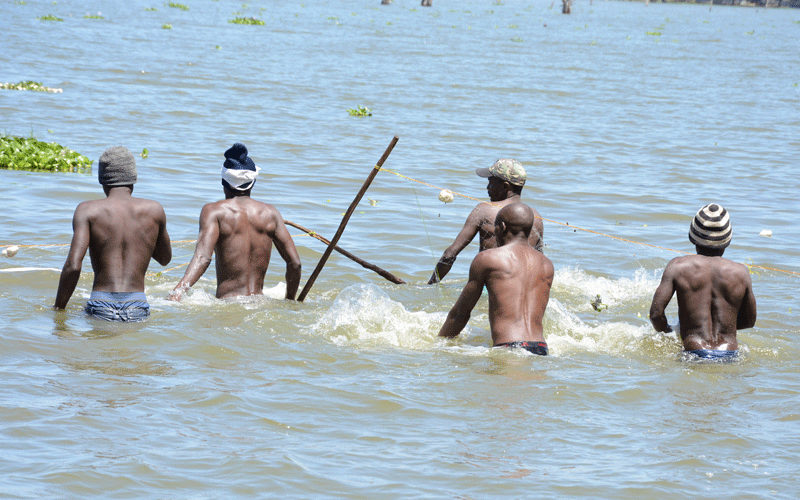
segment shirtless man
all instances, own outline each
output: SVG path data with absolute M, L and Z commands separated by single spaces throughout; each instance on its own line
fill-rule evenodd
M 530 245 L 530 235 L 535 215 L 533 209 L 522 203 L 515 203 L 502 208 L 496 217 L 494 233 L 499 246 L 479 253 L 474 259 L 470 267 L 468 282 L 450 312 L 439 333 L 443 337 L 456 337 L 467 324 L 470 314 L 480 297 L 485 284 L 489 294 L 489 320 L 494 347 L 523 348 L 537 355 L 548 355 L 548 349 L 544 338 L 542 321 L 549 297 L 554 275 L 552 261 Z
M 499 159 L 490 168 L 477 168 L 476 173 L 480 176 L 489 179 L 487 189 L 491 203 L 482 202 L 472 210 L 466 221 L 464 226 L 453 243 L 446 249 L 436 267 L 428 283 L 432 284 L 441 281 L 448 274 L 458 255 L 473 239 L 479 233 L 479 252 L 488 249 L 498 247 L 494 233 L 495 219 L 500 209 L 511 204 L 520 202 L 521 192 L 526 180 L 526 173 L 523 167 L 518 161 L 511 159 Z M 533 209 L 535 218 L 529 240 L 530 244 L 538 250 L 542 252 L 543 222 L 541 216 Z
M 722 257 L 725 249 L 730 243 L 732 232 L 729 215 L 723 207 L 717 204 L 709 204 L 699 210 L 693 220 L 689 232 L 689 240 L 696 245 L 696 255 L 676 257 L 669 262 L 663 274 L 662 279 L 654 295 L 650 311 L 650 319 L 657 332 L 672 332 L 673 328 L 668 323 L 665 310 L 673 295 L 677 291 L 679 328 L 684 350 L 702 358 L 723 359 L 735 357 L 738 353 L 737 330 L 754 327 L 756 320 L 756 303 L 748 270 L 744 265 L 736 263 Z
M 286 264 L 286 298 L 294 301 L 301 276 L 301 264 L 298 252 L 279 212 L 274 206 L 251 199 L 250 193 L 260 170 L 248 156 L 246 147 L 238 142 L 225 152 L 225 160 L 221 173 L 225 199 L 204 205 L 200 215 L 200 229 L 195 251 L 184 275 L 169 296 L 170 300 L 179 301 L 186 290 L 195 284 L 208 268 L 212 255 L 215 255 L 217 285 L 216 298 L 252 295 L 261 295 L 270 259 L 273 243 Z
M 105 199 L 81 202 L 75 210 L 72 224 L 74 233 L 68 256 L 62 270 L 54 307 L 64 310 L 79 281 L 83 258 L 88 248 L 94 275 L 92 292 L 84 310 L 92 316 L 109 321 L 142 321 L 150 315 L 149 306 L 144 291 L 144 279 L 151 257 L 164 266 L 170 262 L 172 254 L 170 240 L 166 227 L 166 217 L 163 208 L 158 202 L 132 197 L 133 184 L 138 180 L 134 156 L 128 149 L 118 146 L 107 149 L 99 159 L 98 179 L 106 195 Z

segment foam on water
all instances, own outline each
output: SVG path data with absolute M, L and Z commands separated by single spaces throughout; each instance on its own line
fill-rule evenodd
M 390 345 L 412 349 L 428 348 L 433 341 L 444 318 L 443 313 L 410 312 L 399 302 L 392 300 L 387 293 L 374 285 L 360 284 L 347 287 L 338 295 L 330 307 L 310 329 L 314 333 L 323 335 L 340 345 L 352 343 L 361 346 L 375 346 Z
M 677 333 L 661 334 L 654 331 L 645 313 L 658 280 L 644 270 L 637 271 L 633 277 L 616 279 L 590 275 L 581 269 L 565 268 L 557 270 L 553 292 L 544 318 L 545 336 L 553 356 L 572 356 L 587 352 L 614 355 L 637 353 L 646 357 L 675 358 L 679 345 Z M 410 349 L 429 349 L 439 347 L 459 350 L 472 355 L 486 355 L 492 351 L 485 293 L 473 312 L 468 325 L 455 341 L 447 341 L 436 337 L 448 311 L 420 312 L 409 311 L 404 304 L 391 298 L 390 294 L 375 285 L 361 284 L 350 286 L 341 291 L 329 307 L 309 329 L 313 334 L 322 335 L 339 345 L 351 344 L 373 347 L 390 345 Z M 594 310 L 589 301 L 598 294 L 608 307 L 599 311 Z

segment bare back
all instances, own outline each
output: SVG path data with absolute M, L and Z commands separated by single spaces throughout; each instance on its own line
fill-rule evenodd
M 467 223 L 477 228 L 479 237 L 479 251 L 498 247 L 495 232 L 495 220 L 499 211 L 506 206 L 519 202 L 518 198 L 509 198 L 505 200 L 489 203 L 485 202 L 480 204 L 468 215 Z M 531 207 L 535 217 L 533 228 L 528 239 L 529 245 L 541 251 L 542 246 L 542 242 L 540 237 L 543 233 L 543 220 L 537 211 Z
M 207 205 L 201 214 L 201 219 L 207 216 L 211 218 L 218 229 L 218 236 L 215 247 L 215 257 L 217 280 L 216 297 L 221 298 L 237 295 L 246 295 L 261 294 L 266 272 L 268 268 L 276 229 L 280 226 L 285 228 L 279 212 L 271 205 L 254 200 L 247 196 L 239 196 Z
M 653 300 L 651 315 L 654 325 L 665 316 L 663 312 L 673 293 L 677 294 L 681 338 L 685 350 L 712 349 L 735 350 L 738 346 L 736 330 L 755 325 L 756 309 L 749 272 L 745 266 L 719 256 L 691 255 L 673 259 L 667 266 Z
M 494 344 L 516 341 L 544 341 L 542 321 L 549 298 L 554 275 L 554 269 L 551 261 L 528 244 L 521 242 L 515 242 L 482 253 L 474 260 L 475 272 L 483 274 L 489 298 L 489 311 L 491 331 Z
M 89 252 L 94 275 L 93 290 L 109 292 L 143 292 L 146 270 L 159 242 L 166 234 L 165 225 L 166 219 L 163 209 L 159 203 L 155 201 L 131 197 L 111 197 L 82 203 L 76 210 L 75 219 L 85 219 L 89 230 Z
M 477 233 L 479 237 L 479 252 L 498 247 L 494 224 L 498 213 L 505 207 L 519 202 L 519 196 L 513 196 L 500 201 L 484 202 L 477 205 L 470 213 L 463 227 L 452 244 L 445 250 L 430 279 L 428 284 L 439 282 L 448 274 L 457 256 L 474 238 Z M 541 252 L 543 248 L 543 220 L 537 211 L 531 207 L 534 215 L 533 225 L 528 240 L 530 245 Z

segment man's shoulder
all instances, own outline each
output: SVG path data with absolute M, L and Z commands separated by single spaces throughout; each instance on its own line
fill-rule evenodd
M 160 202 L 151 199 L 145 198 L 135 197 L 131 197 L 131 202 L 140 204 L 144 206 L 163 208 Z
M 268 208 L 275 209 L 271 204 L 257 200 L 249 196 L 243 196 L 241 197 L 223 199 L 206 204 L 206 206 L 233 206 L 243 204 L 252 207 Z
M 704 272 L 720 273 L 728 275 L 749 276 L 749 271 L 746 266 L 723 257 L 708 257 L 696 254 L 676 257 L 669 262 L 665 271 L 677 275 L 683 275 L 687 273 L 695 275 L 699 272 Z
M 154 216 L 159 216 L 164 214 L 164 209 L 160 202 L 150 199 L 145 198 L 131 197 L 128 201 L 128 203 L 141 209 Z
M 107 200 L 105 197 L 101 199 L 89 200 L 79 203 L 74 211 L 77 213 L 80 211 L 82 212 L 89 211 L 95 208 L 101 207 Z
M 482 267 L 493 268 L 498 268 L 507 267 L 509 258 L 514 251 L 507 245 L 491 248 L 481 251 L 475 256 L 474 261 L 478 265 Z
M 246 213 L 248 217 L 264 218 L 276 218 L 280 215 L 278 211 L 273 205 L 246 197 L 248 198 L 234 199 L 236 198 L 219 200 L 215 202 L 208 203 L 203 207 L 201 215 L 225 218 L 229 216 L 233 216 L 238 213 Z
M 469 218 L 483 219 L 487 219 L 493 222 L 499 210 L 503 207 L 493 202 L 480 202 L 472 211 Z

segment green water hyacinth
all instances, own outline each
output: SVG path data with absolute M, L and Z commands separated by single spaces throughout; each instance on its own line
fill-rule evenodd
M 87 173 L 91 172 L 91 160 L 77 152 L 64 147 L 56 143 L 48 143 L 39 141 L 32 137 L 27 138 L 4 135 L 0 137 L 0 169 L 55 172 L 68 172 Z
M 0 84 L 0 89 L 13 90 L 27 90 L 45 92 L 58 93 L 62 93 L 64 89 L 60 89 L 45 87 L 41 82 L 27 81 L 23 81 L 16 83 L 4 83 Z
M 248 18 L 244 17 L 238 17 L 229 21 L 229 23 L 247 25 L 265 25 L 265 22 L 259 19 L 252 17 Z
M 63 22 L 63 19 L 53 15 L 47 15 L 43 16 L 36 18 L 43 21 L 56 21 Z
M 355 109 L 349 109 L 347 110 L 351 117 L 352 116 L 356 116 L 361 117 L 368 116 L 372 116 L 372 114 L 371 109 L 368 108 L 360 105 Z
M 177 8 L 181 10 L 187 11 L 190 9 L 187 5 L 179 3 L 174 2 L 170 2 L 169 4 L 168 2 L 168 6 L 173 8 Z

